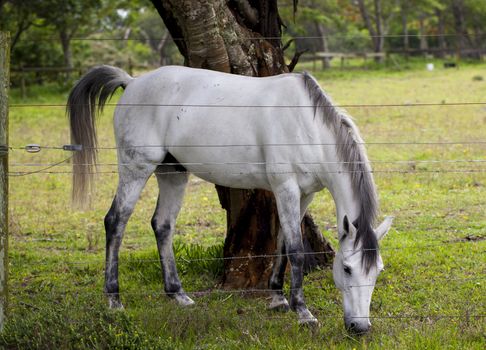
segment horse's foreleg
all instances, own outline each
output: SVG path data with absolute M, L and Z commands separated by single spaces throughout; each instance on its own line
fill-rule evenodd
M 273 290 L 273 294 L 271 304 L 270 302 L 269 308 L 273 310 L 286 312 L 290 309 L 289 304 L 282 291 L 283 288 L 285 272 L 287 264 L 287 258 L 285 250 L 284 238 L 281 227 L 278 234 L 276 256 L 274 262 L 272 274 L 269 281 L 269 287 Z
M 302 286 L 303 278 L 304 253 L 300 223 L 301 221 L 301 199 L 300 192 L 297 185 L 285 183 L 281 186 L 277 187 L 274 191 L 275 196 L 287 255 L 291 265 L 291 284 L 290 305 L 291 309 L 297 312 L 300 324 L 317 324 L 318 322 L 308 309 L 305 303 Z
M 273 310 L 286 312 L 289 308 L 289 304 L 282 291 L 284 282 L 284 278 L 287 264 L 287 258 L 285 249 L 284 238 L 281 227 L 278 234 L 276 255 L 274 262 L 272 273 L 269 282 L 269 286 L 273 291 L 272 301 L 271 302 L 269 308 Z M 301 222 L 311 201 L 312 201 L 314 194 L 302 196 L 300 203 L 300 222 Z
M 119 294 L 118 269 L 118 260 L 119 250 L 126 225 L 142 190 L 150 174 L 155 170 L 155 166 L 150 169 L 131 171 L 126 168 L 120 168 L 120 178 L 117 192 L 111 207 L 104 220 L 106 233 L 106 249 L 105 284 L 104 289 L 107 296 L 110 308 L 123 308 Z
M 177 174 L 161 172 L 157 174 L 157 179 L 159 186 L 159 195 L 155 212 L 152 219 L 152 225 L 156 239 L 162 268 L 165 292 L 170 297 L 175 299 L 179 304 L 184 306 L 194 304 L 193 300 L 187 296 L 182 287 L 177 271 L 173 250 L 173 240 L 172 240 L 176 219 L 181 207 L 185 188 L 188 180 L 188 175 L 184 173 Z

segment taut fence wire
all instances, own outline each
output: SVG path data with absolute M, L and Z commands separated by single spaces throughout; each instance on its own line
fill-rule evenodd
M 216 174 L 239 175 L 274 175 L 297 174 L 303 174 L 307 175 L 327 173 L 328 174 L 364 173 L 379 174 L 458 174 L 456 173 L 465 174 L 486 173 L 486 168 L 480 169 L 471 169 L 449 170 L 400 170 L 396 169 L 390 170 L 354 171 L 276 171 L 260 172 L 216 171 L 154 171 L 153 174 L 160 175 L 168 175 L 166 176 L 181 174 L 208 175 Z M 73 171 L 48 171 L 38 170 L 40 171 L 26 172 L 9 172 L 8 175 L 10 177 L 31 175 L 38 174 L 51 174 L 49 175 L 73 174 Z M 105 174 L 118 174 L 120 171 L 111 171 L 78 172 L 78 174 L 96 175 Z
M 385 246 L 375 249 L 361 249 L 364 250 L 392 251 L 405 250 L 416 250 L 423 251 L 430 253 L 430 248 L 444 247 L 446 246 L 460 244 L 474 245 L 486 241 L 486 235 L 473 240 L 437 241 L 428 244 L 390 247 Z M 180 257 L 181 261 L 188 263 L 196 262 L 213 261 L 247 260 L 260 259 L 271 259 L 279 257 L 287 257 L 295 254 L 261 254 L 257 255 L 234 256 L 218 257 L 210 257 L 194 258 Z M 97 260 L 90 259 L 89 261 L 63 261 L 68 265 L 73 265 L 77 266 L 99 264 L 105 263 L 103 259 Z M 129 258 L 125 260 L 131 263 L 156 263 L 160 262 L 160 259 L 135 259 Z M 305 256 L 328 255 L 334 255 L 334 252 L 326 251 L 320 251 L 316 252 L 305 252 L 300 254 Z M 35 260 L 34 265 L 47 265 L 52 263 L 47 260 Z M 354 250 L 344 250 L 343 253 L 350 252 L 354 252 Z M 32 264 L 33 262 L 30 259 L 26 264 Z M 486 270 L 481 273 L 482 274 L 486 274 Z
M 170 108 L 174 107 L 189 108 L 266 108 L 292 109 L 307 108 L 387 108 L 402 107 L 406 108 L 411 107 L 450 107 L 473 106 L 481 106 L 486 105 L 486 101 L 470 101 L 468 102 L 439 102 L 407 103 L 373 104 L 343 104 L 321 105 L 317 104 L 301 105 L 246 105 L 220 104 L 171 104 L 149 103 L 106 103 L 105 106 L 118 107 L 165 107 Z M 45 103 L 39 104 L 34 103 L 30 104 L 11 104 L 9 108 L 66 108 L 66 104 L 49 104 Z M 82 104 L 76 104 L 79 106 Z M 84 106 L 90 106 L 85 104 Z
M 424 33 L 394 34 L 372 35 L 360 35 L 348 33 L 331 33 L 333 34 L 319 35 L 303 35 L 289 36 L 293 39 L 314 39 L 347 38 L 351 39 L 353 38 L 362 39 L 363 37 L 370 38 L 418 38 L 422 37 L 431 38 L 458 38 L 463 37 L 463 34 L 453 33 Z M 70 41 L 142 41 L 146 42 L 148 37 L 130 37 L 126 38 L 122 37 L 73 37 Z M 20 38 L 18 42 L 43 41 L 53 41 L 58 42 L 60 38 L 54 37 L 39 37 L 32 38 Z M 286 39 L 279 36 L 247 36 L 245 37 L 240 37 L 241 39 L 252 40 L 279 40 Z M 161 37 L 159 38 L 151 38 L 152 40 L 163 41 L 182 41 L 186 38 L 178 37 Z M 486 37 L 486 33 L 477 33 L 471 32 L 467 34 L 470 37 Z
M 290 146 L 294 147 L 305 146 L 337 146 L 343 144 L 337 143 L 268 143 L 266 144 L 181 144 L 151 145 L 134 145 L 126 147 L 109 146 L 91 147 L 86 147 L 86 149 L 93 149 L 98 151 L 103 150 L 128 150 L 140 148 L 206 148 L 249 147 L 285 147 Z M 418 146 L 431 145 L 442 146 L 465 145 L 471 146 L 478 145 L 486 145 L 486 140 L 471 140 L 467 141 L 463 140 L 457 141 L 389 141 L 367 142 L 356 142 L 359 144 L 369 146 L 381 145 L 386 146 L 390 145 L 403 146 Z M 30 144 L 26 146 L 16 146 L 8 147 L 9 150 L 24 150 L 30 153 L 36 153 L 42 150 L 72 150 L 70 148 L 79 148 L 76 150 L 81 150 L 80 145 L 67 145 L 57 146 L 33 144 Z

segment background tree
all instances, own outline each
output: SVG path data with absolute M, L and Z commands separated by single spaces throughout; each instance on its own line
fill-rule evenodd
M 373 45 L 374 52 L 383 54 L 385 46 L 385 37 L 388 32 L 390 22 L 397 13 L 398 8 L 397 5 L 397 1 L 386 1 L 384 2 L 380 0 L 357 0 L 357 4 L 365 25 L 370 35 Z M 380 61 L 380 58 L 376 59 Z
M 477 52 L 470 52 L 473 50 L 484 45 L 484 28 L 486 9 L 486 2 L 479 0 L 449 0 L 450 6 L 450 13 L 452 13 L 453 19 L 453 26 L 456 36 L 456 46 L 458 54 L 468 57 L 480 58 Z
M 11 45 L 11 50 L 13 50 L 22 34 L 33 25 L 36 19 L 35 13 L 33 12 L 29 3 L 21 0 L 0 0 L 0 30 L 5 31 L 10 31 L 12 34 Z
M 296 50 L 299 52 L 305 51 L 316 52 L 329 52 L 336 42 L 329 39 L 338 36 L 342 37 L 342 32 L 346 30 L 343 17 L 339 7 L 340 5 L 338 0 L 301 0 L 299 3 L 299 9 L 296 14 L 291 7 L 283 7 L 281 12 L 287 27 L 285 38 L 288 40 L 295 36 Z M 330 63 L 329 58 L 323 58 L 323 68 L 330 68 Z
M 0 0 L 0 29 L 10 31 L 12 39 L 12 66 L 51 66 L 80 65 L 87 66 L 104 63 L 127 67 L 129 60 L 139 66 L 156 66 L 162 64 L 178 63 L 182 59 L 178 49 L 171 40 L 165 40 L 169 32 L 158 18 L 150 0 L 52 0 L 38 1 Z M 290 2 L 281 4 L 278 9 L 287 27 L 282 37 L 285 43 L 294 37 L 315 37 L 311 39 L 295 39 L 295 47 L 297 51 L 363 52 L 369 49 L 403 51 L 415 54 L 433 53 L 439 55 L 461 53 L 466 57 L 479 58 L 478 49 L 485 46 L 486 10 L 486 1 L 480 0 L 300 0 L 298 13 L 294 14 Z M 218 8 L 227 8 L 237 22 L 236 37 L 245 31 L 252 33 L 271 31 L 279 38 L 280 29 L 267 24 L 280 18 L 279 13 L 272 14 L 277 7 L 275 1 L 229 0 Z M 237 51 L 229 53 L 230 62 L 238 50 L 249 51 L 251 45 L 259 49 L 262 44 L 255 45 L 248 41 L 243 45 L 236 44 L 227 46 Z M 249 61 L 243 60 L 235 66 L 243 73 L 254 74 Z M 265 11 L 269 17 L 267 23 L 258 17 Z M 259 65 L 266 60 L 260 57 L 264 51 L 260 50 L 256 55 L 260 55 Z M 270 45 L 275 45 L 275 39 L 264 41 Z M 74 36 L 93 40 L 72 40 Z M 102 37 L 124 40 L 96 40 Z M 255 71 L 261 76 L 262 70 L 258 67 Z M 430 48 L 420 52 L 420 46 Z M 397 37 L 386 37 L 387 32 Z M 35 44 L 41 38 L 42 45 Z M 215 18 L 222 18 L 218 12 Z
M 103 3 L 98 0 L 85 0 L 81 1 L 75 0 L 44 0 L 37 2 L 34 6 L 34 10 L 38 16 L 48 24 L 54 27 L 59 37 L 61 43 L 64 59 L 64 65 L 69 68 L 73 68 L 73 63 L 71 45 L 71 41 L 75 35 L 79 32 L 81 28 L 93 25 L 96 20 L 102 18 L 103 7 Z
M 414 21 L 418 22 L 418 35 L 420 42 L 420 49 L 425 50 L 429 47 L 427 26 L 435 25 L 437 21 L 435 20 L 434 15 L 438 13 L 443 7 L 439 0 L 400 0 L 399 3 L 402 25 L 403 45 L 404 50 L 407 51 L 410 49 L 409 38 L 409 24 Z
M 151 0 L 159 13 L 183 56 L 187 66 L 203 68 L 224 72 L 252 76 L 266 76 L 284 73 L 290 70 L 285 62 L 281 39 L 282 31 L 282 21 L 279 15 L 276 0 L 232 0 L 228 1 L 220 0 Z M 274 254 L 276 249 L 276 238 L 279 226 L 275 202 L 272 194 L 266 191 L 258 190 L 251 191 L 226 188 L 216 186 L 222 207 L 227 211 L 227 234 L 223 253 L 227 257 Z M 271 271 L 271 259 L 249 259 L 226 260 L 223 285 L 230 288 L 267 287 L 269 275 Z M 303 223 L 306 247 L 318 251 L 332 251 L 308 215 Z M 317 262 L 322 264 L 330 262 L 330 255 L 321 254 L 311 257 L 314 266 Z
M 169 32 L 161 22 L 160 17 L 149 2 L 142 0 L 139 6 L 133 6 L 133 3 L 130 4 L 132 8 L 126 10 L 126 17 L 122 26 L 124 32 L 123 37 L 125 40 L 132 39 L 144 44 L 151 50 L 152 54 L 148 58 L 150 66 L 160 66 L 172 64 L 172 52 L 171 48 L 173 43 Z

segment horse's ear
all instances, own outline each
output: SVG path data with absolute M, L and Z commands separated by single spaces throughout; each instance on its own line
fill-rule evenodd
M 391 227 L 394 217 L 390 216 L 387 216 L 383 222 L 376 228 L 375 232 L 377 239 L 377 240 L 381 240 L 389 231 Z
M 343 221 L 343 227 L 346 237 L 351 240 L 355 240 L 357 231 L 353 224 L 349 222 L 347 215 L 345 215 Z

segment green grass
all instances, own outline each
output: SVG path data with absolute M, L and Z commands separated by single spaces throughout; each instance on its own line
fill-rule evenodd
M 486 161 L 486 145 L 378 145 L 373 142 L 403 142 L 486 141 L 486 107 L 482 105 L 456 106 L 439 105 L 426 107 L 348 107 L 368 145 L 369 157 L 374 161 L 375 177 L 380 193 L 382 214 L 396 216 L 392 231 L 381 244 L 386 269 L 379 279 L 372 303 L 373 331 L 361 339 L 348 335 L 343 328 L 341 300 L 329 270 L 315 271 L 304 278 L 307 304 L 322 324 L 317 331 L 298 328 L 295 314 L 273 314 L 266 310 L 267 296 L 245 296 L 240 293 L 217 291 L 222 262 L 209 260 L 198 263 L 190 260 L 221 256 L 225 232 L 225 218 L 213 186 L 195 178 L 191 179 L 176 229 L 176 251 L 180 273 L 186 290 L 195 293 L 196 306 L 183 310 L 162 294 L 161 276 L 150 220 L 157 196 L 156 182 L 151 178 L 127 228 L 121 253 L 120 282 L 126 311 L 120 313 L 107 310 L 102 292 L 104 247 L 103 217 L 111 202 L 116 186 L 116 173 L 99 175 L 92 211 L 78 212 L 70 211 L 70 174 L 39 174 L 10 178 L 10 313 L 0 344 L 7 348 L 122 348 L 281 349 L 333 348 L 438 349 L 483 349 L 486 344 L 486 319 L 472 316 L 486 314 L 485 248 L 486 226 L 485 214 L 486 176 L 484 163 L 427 163 L 423 161 L 473 159 Z M 486 67 L 482 65 L 464 65 L 460 69 L 427 71 L 424 64 L 415 63 L 396 72 L 394 68 L 322 72 L 315 73 L 324 89 L 341 105 L 441 103 L 485 101 L 486 81 Z M 10 114 L 10 144 L 15 147 L 33 143 L 56 146 L 70 142 L 63 108 L 38 108 L 12 108 Z M 316 196 L 310 210 L 325 236 L 336 244 L 334 205 L 329 194 L 324 191 Z M 69 156 L 65 151 L 46 149 L 34 155 L 15 148 L 10 155 L 10 171 L 31 171 L 39 168 L 19 166 L 24 163 L 49 163 L 61 161 Z M 65 103 L 68 91 L 55 87 L 30 87 L 27 100 L 21 100 L 16 90 L 12 91 L 12 104 L 31 103 Z M 98 124 L 101 145 L 114 146 L 111 117 L 112 108 L 108 108 Z M 100 163 L 116 163 L 115 151 L 100 151 Z M 435 173 L 434 170 L 484 170 L 476 173 Z M 400 173 L 386 171 L 415 169 L 430 172 Z M 70 171 L 67 164 L 50 170 Z M 99 170 L 112 171 L 116 168 L 108 166 Z M 411 161 L 398 164 L 385 161 Z

